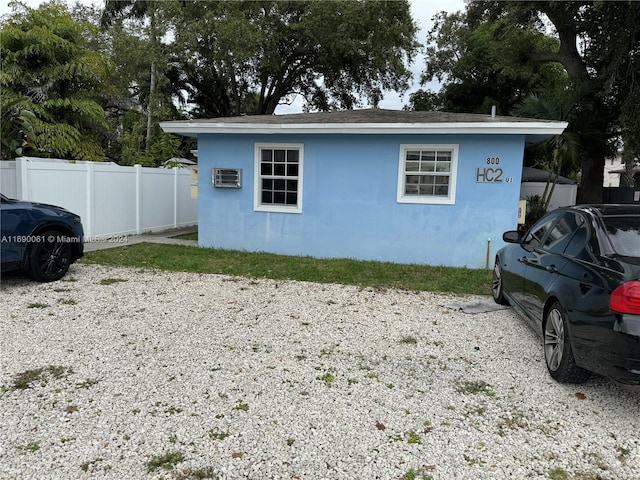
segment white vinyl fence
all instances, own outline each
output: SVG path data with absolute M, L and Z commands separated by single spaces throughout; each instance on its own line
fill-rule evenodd
M 550 201 L 548 210 L 550 211 L 560 207 L 572 205 L 576 205 L 577 185 L 563 184 L 556 184 Z M 521 182 L 520 199 L 526 199 L 530 196 L 537 195 L 542 196 L 547 185 L 546 182 Z
M 56 205 L 63 207 L 81 216 L 85 235 L 92 238 L 116 235 L 138 234 L 197 224 L 197 199 L 191 199 L 191 169 L 180 168 L 166 169 L 142 167 L 138 165 L 125 167 L 109 163 L 91 162 L 70 163 L 63 160 L 22 157 L 14 161 L 0 161 L 0 191 L 7 197 Z

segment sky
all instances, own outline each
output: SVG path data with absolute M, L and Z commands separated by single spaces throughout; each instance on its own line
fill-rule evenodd
M 421 44 L 425 43 L 426 35 L 433 24 L 432 17 L 440 11 L 453 12 L 465 9 L 465 0 L 409 0 L 413 17 L 419 27 L 418 40 Z M 418 55 L 411 66 L 411 70 L 413 74 L 413 83 L 409 90 L 401 96 L 395 92 L 385 92 L 383 100 L 379 104 L 379 108 L 394 109 L 401 109 L 409 100 L 409 95 L 420 88 L 419 81 L 421 73 L 424 68 L 424 59 L 423 55 Z M 302 99 L 298 98 L 290 105 L 281 105 L 276 110 L 276 114 L 297 113 L 302 111 Z M 1 0 L 0 5 L 0 16 L 10 12 L 7 0 Z M 43 2 L 39 0 L 20 0 L 31 7 L 36 8 Z M 81 0 L 81 2 L 89 5 L 93 4 L 99 6 L 104 3 L 100 0 Z M 435 90 L 439 88 L 437 84 L 430 84 L 425 87 Z M 74 1 L 68 1 L 71 5 Z
M 437 12 L 444 11 L 451 13 L 466 9 L 464 0 L 410 0 L 412 14 L 419 27 L 418 40 L 421 44 L 425 44 L 427 33 L 433 25 L 432 18 Z M 413 75 L 413 85 L 402 97 L 394 92 L 385 93 L 384 100 L 379 104 L 379 108 L 400 109 L 409 102 L 409 95 L 420 88 L 419 81 L 421 74 L 425 66 L 423 55 L 418 55 L 411 67 Z M 423 87 L 433 90 L 438 90 L 439 86 L 436 82 Z

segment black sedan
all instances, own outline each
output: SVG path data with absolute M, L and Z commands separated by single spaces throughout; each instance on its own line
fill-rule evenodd
M 640 205 L 583 205 L 558 209 L 549 213 L 524 234 L 514 231 L 505 232 L 503 241 L 510 243 L 497 252 L 493 274 L 492 296 L 497 303 L 512 305 L 543 338 L 545 360 L 551 376 L 561 382 L 582 383 L 594 372 L 628 385 L 640 385 Z
M 42 282 L 51 282 L 63 277 L 72 263 L 84 254 L 83 229 L 80 217 L 63 208 L 51 205 L 16 200 L 0 195 L 0 256 L 2 272 L 13 270 L 23 270 L 33 279 Z

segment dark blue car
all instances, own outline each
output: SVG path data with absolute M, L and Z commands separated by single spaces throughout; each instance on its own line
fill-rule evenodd
M 506 232 L 502 238 L 509 244 L 497 252 L 493 275 L 493 297 L 496 302 L 513 306 L 543 338 L 545 361 L 551 376 L 560 382 L 579 383 L 585 381 L 593 371 L 627 385 L 640 385 L 640 205 L 585 205 L 558 209 L 546 215 L 523 236 L 516 231 Z
M 83 229 L 80 217 L 61 207 L 11 199 L 0 194 L 0 252 L 1 268 L 3 272 L 11 270 L 23 270 L 34 280 L 42 282 L 56 281 L 66 274 L 71 264 L 83 255 Z

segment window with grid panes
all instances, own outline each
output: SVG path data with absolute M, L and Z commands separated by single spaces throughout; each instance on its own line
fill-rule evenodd
M 432 203 L 451 204 L 455 203 L 455 185 L 457 165 L 457 145 L 404 145 L 401 147 L 398 182 L 398 202 L 409 203 Z
M 302 154 L 302 146 L 289 144 L 277 145 L 262 144 L 256 146 L 256 170 L 255 209 L 264 211 L 301 212 Z

